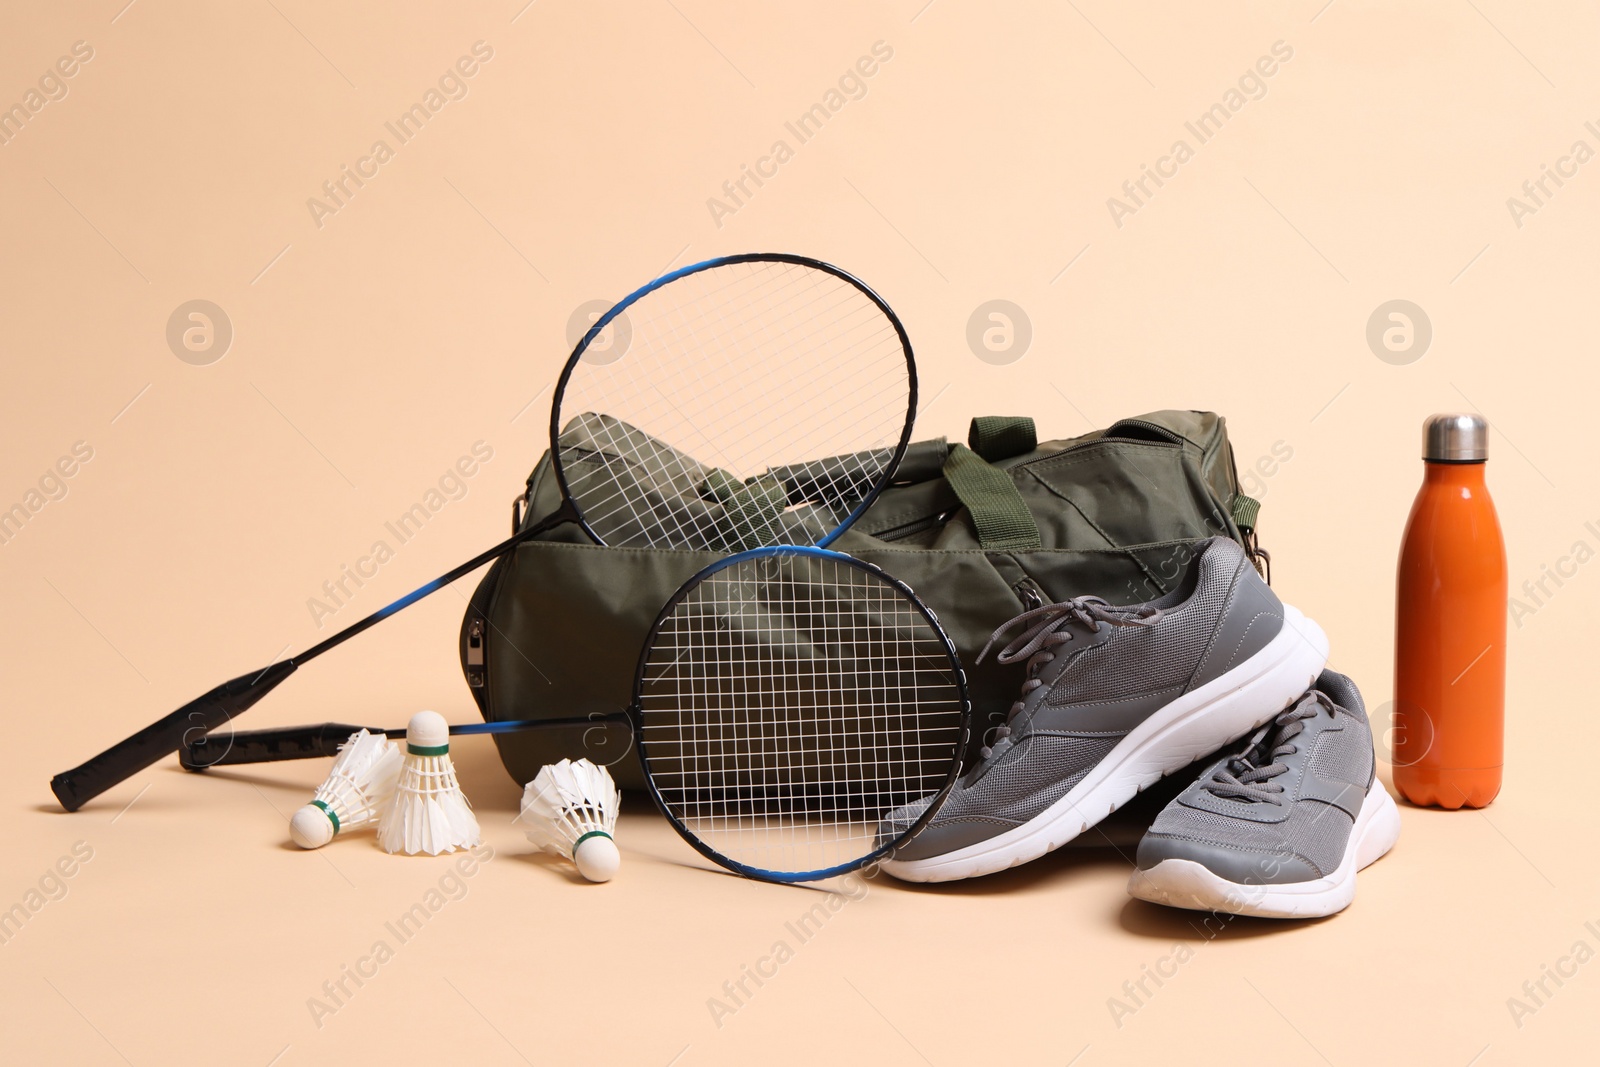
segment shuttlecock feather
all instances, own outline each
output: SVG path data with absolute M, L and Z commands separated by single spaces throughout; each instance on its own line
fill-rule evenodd
M 526 833 L 529 840 L 546 852 L 572 859 L 583 876 L 592 882 L 608 881 L 620 867 L 620 856 L 613 837 L 621 796 L 608 771 L 582 758 L 576 762 L 564 759 L 559 763 L 545 766 L 525 788 L 520 816 L 527 824 Z
M 406 748 L 395 793 L 379 819 L 378 844 L 389 853 L 437 855 L 481 843 L 480 827 L 459 785 L 449 753 L 448 723 L 437 712 L 423 711 L 413 716 L 407 726 Z
M 328 777 L 316 791 L 311 802 L 300 808 L 290 820 L 290 836 L 302 848 L 313 849 L 329 843 L 336 834 L 375 822 L 395 791 L 402 762 L 399 746 L 381 734 L 372 734 L 363 729 L 354 734 L 342 745 Z

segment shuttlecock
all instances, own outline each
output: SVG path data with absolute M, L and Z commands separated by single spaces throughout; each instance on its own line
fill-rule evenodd
M 527 823 L 526 836 L 544 851 L 572 859 L 583 877 L 594 882 L 606 882 L 620 867 L 620 854 L 612 837 L 620 802 L 619 792 L 607 770 L 583 758 L 575 762 L 565 759 L 558 763 L 544 766 L 524 790 L 520 817 Z
M 328 843 L 336 834 L 375 822 L 394 793 L 402 762 L 399 747 L 382 734 L 372 734 L 364 729 L 354 734 L 342 745 L 328 777 L 315 793 L 312 801 L 298 810 L 290 820 L 290 834 L 294 843 L 305 849 L 315 849 Z
M 459 785 L 449 753 L 448 723 L 435 711 L 422 711 L 413 716 L 407 726 L 406 748 L 395 793 L 379 819 L 378 844 L 389 853 L 437 855 L 481 843 L 480 828 Z

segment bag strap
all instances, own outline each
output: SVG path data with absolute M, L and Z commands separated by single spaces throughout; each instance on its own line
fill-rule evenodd
M 1261 505 L 1259 501 L 1243 493 L 1238 493 L 1232 499 L 1230 509 L 1233 520 L 1243 533 L 1250 533 L 1255 527 Z
M 1271 584 L 1271 554 L 1259 544 L 1256 527 L 1261 505 L 1259 501 L 1241 492 L 1235 494 L 1230 505 L 1230 515 L 1239 530 L 1245 551 L 1264 580 Z
M 1037 524 L 1008 473 L 992 465 L 976 452 L 963 445 L 952 445 L 943 467 L 944 478 L 971 515 L 980 545 L 984 550 L 1027 550 L 1042 548 L 1042 543 Z

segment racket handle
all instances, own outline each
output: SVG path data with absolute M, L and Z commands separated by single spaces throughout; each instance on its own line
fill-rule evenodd
M 51 781 L 52 790 L 66 811 L 75 811 L 90 800 L 182 747 L 186 739 L 214 730 L 244 712 L 296 670 L 296 663 L 285 660 L 226 682 L 74 768 L 57 774 Z
M 374 728 L 335 723 L 324 723 L 309 726 L 215 733 L 187 740 L 178 752 L 180 764 L 187 770 L 199 772 L 214 766 L 227 766 L 334 756 L 351 735 L 363 729 L 375 734 L 385 732 Z

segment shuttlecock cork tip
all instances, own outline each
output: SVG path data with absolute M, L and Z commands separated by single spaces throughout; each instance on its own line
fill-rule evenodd
M 616 874 L 620 867 L 621 857 L 614 840 L 604 832 L 592 832 L 583 837 L 574 848 L 573 858 L 579 872 L 584 878 L 592 882 L 606 882 Z
M 333 820 L 329 812 L 315 804 L 307 804 L 298 810 L 290 820 L 290 835 L 295 844 L 304 849 L 313 849 L 321 847 L 331 841 L 336 832 Z
M 413 754 L 424 755 L 438 755 L 448 751 L 449 739 L 448 725 L 443 716 L 434 711 L 424 710 L 416 714 L 410 719 L 407 729 L 407 747 Z

